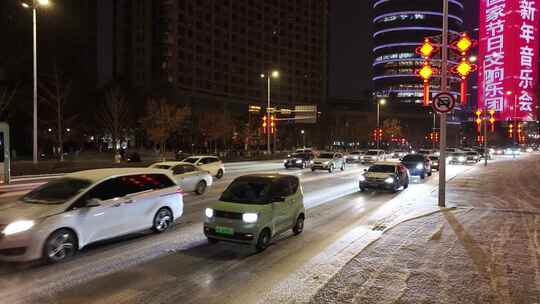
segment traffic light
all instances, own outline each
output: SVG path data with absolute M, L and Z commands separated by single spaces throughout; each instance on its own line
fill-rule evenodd
M 470 74 L 476 70 L 477 66 L 469 61 L 467 54 L 472 48 L 476 43 L 476 41 L 470 38 L 466 32 L 463 33 L 451 43 L 452 49 L 456 51 L 461 57 L 460 61 L 456 65 L 451 68 L 451 72 L 458 75 L 461 80 L 461 88 L 460 92 L 461 96 L 461 104 L 466 106 L 467 84 L 466 80 Z
M 268 130 L 267 118 L 266 114 L 264 117 L 263 115 L 262 122 L 262 128 L 264 133 L 266 134 Z
M 274 134 L 275 133 L 276 125 L 275 121 L 275 117 L 276 116 L 272 115 L 270 117 L 270 130 L 271 134 Z
M 509 123 L 508 128 L 508 138 L 513 138 L 513 124 L 511 123 Z
M 481 117 L 482 113 L 482 110 L 478 109 L 475 113 L 476 115 L 476 117 L 475 121 L 477 125 L 477 132 L 480 133 L 481 133 L 481 125 L 482 121 Z
M 494 116 L 495 114 L 495 110 L 491 109 L 493 110 L 489 110 L 489 112 L 488 112 L 490 116 L 490 118 L 489 119 L 491 132 L 494 132 L 495 130 L 495 121 L 496 121 Z
M 422 68 L 419 70 L 417 72 L 423 83 L 423 97 L 424 95 L 423 104 L 424 106 L 428 106 L 430 97 L 430 79 L 434 73 L 434 71 L 430 64 L 429 60 L 432 56 L 438 52 L 438 47 L 431 42 L 429 38 L 425 38 L 423 44 L 416 48 L 416 53 L 422 56 L 424 60 Z

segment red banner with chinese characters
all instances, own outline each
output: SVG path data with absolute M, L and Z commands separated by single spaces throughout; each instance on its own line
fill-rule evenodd
M 538 52 L 539 34 L 538 29 L 540 20 L 539 11 L 539 0 L 480 0 L 479 52 L 478 97 L 478 108 L 496 111 L 495 118 L 499 120 L 515 120 L 528 121 L 537 120 L 537 97 L 536 90 L 537 86 Z

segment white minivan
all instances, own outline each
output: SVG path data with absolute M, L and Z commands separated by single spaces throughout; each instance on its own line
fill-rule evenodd
M 28 261 L 42 258 L 48 262 L 59 262 L 71 257 L 79 250 L 91 243 L 149 229 L 158 233 L 166 231 L 183 212 L 183 194 L 166 170 L 137 168 L 91 170 L 68 174 L 60 178 L 47 183 L 34 190 L 17 200 L 2 206 L 0 213 L 0 261 Z

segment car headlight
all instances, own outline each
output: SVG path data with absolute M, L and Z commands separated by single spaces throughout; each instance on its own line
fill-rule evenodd
M 386 182 L 384 183 L 393 184 L 394 182 L 394 178 L 392 177 L 387 177 L 384 181 Z
M 296 160 L 296 164 L 301 164 L 302 162 L 302 160 Z
M 205 211 L 205 213 L 206 217 L 211 218 L 214 216 L 214 210 L 210 208 L 206 208 Z
M 438 162 L 433 162 L 433 165 L 436 166 L 438 165 Z
M 478 159 L 478 156 L 476 156 L 472 157 L 476 160 Z
M 313 164 L 315 162 L 312 160 L 310 160 L 310 164 Z
M 360 174 L 359 181 L 362 182 L 366 180 L 365 176 L 361 175 Z
M 244 213 L 242 216 L 242 220 L 246 223 L 253 223 L 257 222 L 258 218 L 258 214 L 256 213 Z
M 420 170 L 424 168 L 423 164 L 417 164 L 416 167 L 416 169 Z
M 328 165 L 329 163 L 329 161 L 324 161 L 323 163 L 324 165 Z
M 6 226 L 2 232 L 5 235 L 10 235 L 26 231 L 33 227 L 35 223 L 33 222 L 35 221 L 27 220 L 22 220 L 14 222 Z
M 461 156 L 462 157 L 458 157 L 458 161 L 462 162 L 466 160 L 465 157 Z

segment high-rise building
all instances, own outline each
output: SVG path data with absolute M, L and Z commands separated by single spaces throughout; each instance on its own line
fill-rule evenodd
M 266 100 L 266 82 L 260 75 L 274 69 L 279 70 L 281 76 L 272 83 L 272 103 L 295 104 L 320 104 L 326 96 L 327 42 L 327 1 L 300 0 L 296 1 L 228 0 L 218 1 L 192 0 L 116 0 L 114 7 L 114 69 L 114 74 L 128 80 L 134 86 L 148 89 L 157 86 L 175 87 L 178 96 L 187 96 L 198 101 L 213 101 L 240 104 L 260 104 Z
M 385 97 L 391 100 L 406 103 L 415 103 L 421 105 L 423 97 L 423 85 L 416 73 L 422 66 L 423 59 L 414 50 L 420 45 L 424 37 L 433 37 L 435 41 L 439 41 L 442 33 L 442 1 L 424 0 L 373 0 L 374 17 L 373 22 L 375 27 L 373 37 L 375 43 L 373 51 L 374 55 L 373 70 L 374 93 L 375 97 Z M 462 0 L 449 0 L 449 34 L 457 34 L 465 28 L 463 23 L 464 7 Z M 431 90 L 432 94 L 440 93 L 440 74 L 434 74 L 431 83 Z M 456 95 L 459 95 L 459 85 L 457 77 L 450 77 L 450 91 Z M 440 58 L 435 58 L 432 62 L 434 67 L 440 67 Z

